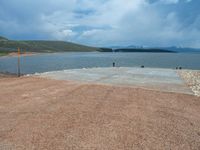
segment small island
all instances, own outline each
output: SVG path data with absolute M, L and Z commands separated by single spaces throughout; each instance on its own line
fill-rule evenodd
M 176 53 L 175 51 L 162 49 L 156 48 L 125 48 L 113 49 L 105 48 L 101 48 L 101 50 L 99 51 L 104 52 L 144 52 L 159 53 Z

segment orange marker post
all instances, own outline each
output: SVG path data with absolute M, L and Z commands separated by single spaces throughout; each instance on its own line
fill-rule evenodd
M 18 77 L 20 77 L 20 48 L 18 48 Z

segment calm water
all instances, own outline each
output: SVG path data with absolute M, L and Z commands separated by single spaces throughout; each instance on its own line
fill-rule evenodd
M 27 74 L 39 72 L 44 72 L 57 70 L 70 69 L 80 68 L 101 67 L 111 67 L 113 62 L 115 62 L 116 66 L 125 67 L 140 67 L 142 64 L 146 67 L 159 68 L 175 68 L 176 66 L 180 66 L 187 69 L 191 69 L 200 70 L 200 53 L 196 54 L 178 53 L 110 53 L 88 52 L 82 53 L 65 53 L 47 54 L 43 54 L 32 56 L 21 57 L 21 71 L 23 74 Z M 0 72 L 6 72 L 17 73 L 17 57 L 0 57 Z

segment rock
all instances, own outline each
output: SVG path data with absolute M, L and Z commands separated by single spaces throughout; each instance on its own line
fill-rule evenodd
M 178 71 L 178 72 L 181 77 L 182 78 L 184 79 L 186 83 L 191 89 L 194 93 L 195 95 L 200 97 L 200 71 L 184 70 L 179 71 L 181 70 Z

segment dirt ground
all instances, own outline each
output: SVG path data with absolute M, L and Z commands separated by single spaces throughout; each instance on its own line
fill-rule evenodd
M 65 150 L 120 150 L 163 149 L 167 150 L 174 149 L 187 150 L 191 149 L 196 150 L 200 150 L 200 98 L 191 95 L 161 92 L 141 89 L 128 87 L 122 87 L 88 84 L 84 84 L 68 81 L 59 81 L 33 77 L 23 77 L 19 79 L 15 78 L 0 78 L 0 150 L 14 149 L 15 150 L 33 150 Z

